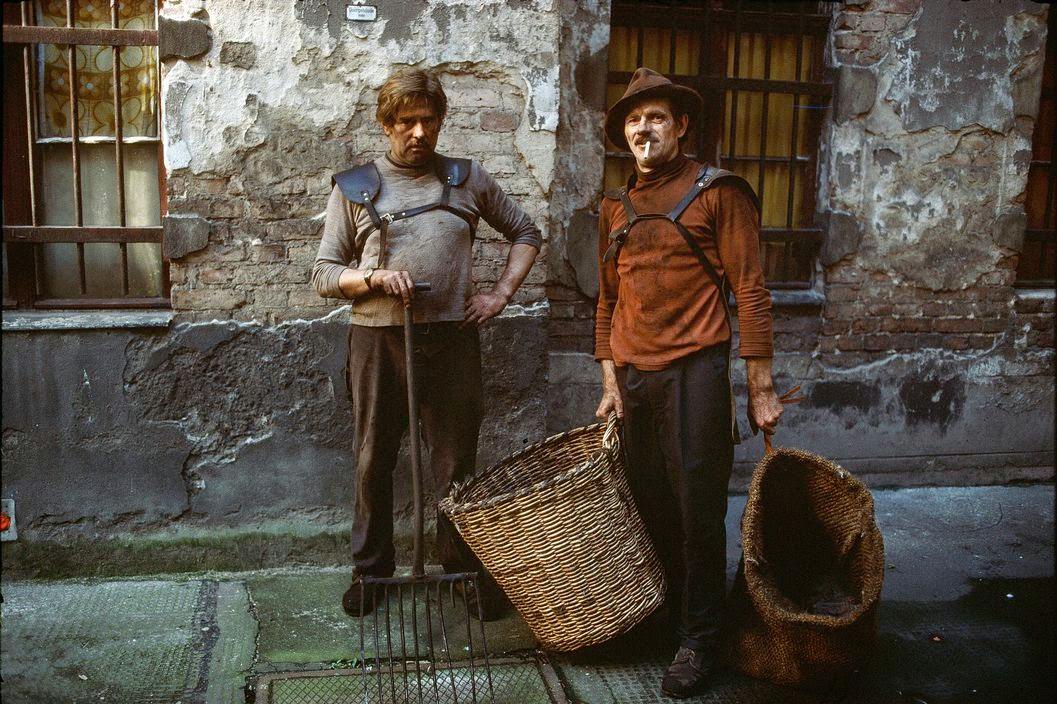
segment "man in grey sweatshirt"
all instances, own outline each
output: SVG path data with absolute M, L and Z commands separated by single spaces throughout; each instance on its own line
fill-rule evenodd
M 357 497 L 352 530 L 353 580 L 343 599 L 344 611 L 356 617 L 372 607 L 372 594 L 366 594 L 362 576 L 388 577 L 394 572 L 392 475 L 401 439 L 408 427 L 403 336 L 404 308 L 415 298 L 416 367 L 421 423 L 438 495 L 446 495 L 452 483 L 472 473 L 475 465 L 482 402 L 480 346 L 477 327 L 502 311 L 529 272 L 541 245 L 541 231 L 478 163 L 439 155 L 434 150 L 448 103 L 441 85 L 435 75 L 415 68 L 395 72 L 380 89 L 376 116 L 391 144 L 387 155 L 337 175 L 327 208 L 323 235 L 311 279 L 320 296 L 352 300 L 346 379 L 354 410 L 357 457 Z M 493 290 L 475 294 L 472 276 L 472 245 L 477 224 L 481 218 L 512 243 L 505 268 Z M 468 549 L 444 515 L 438 515 L 436 555 L 447 572 L 479 569 Z M 415 281 L 431 282 L 431 291 L 415 296 Z M 489 600 L 480 600 L 486 612 Z

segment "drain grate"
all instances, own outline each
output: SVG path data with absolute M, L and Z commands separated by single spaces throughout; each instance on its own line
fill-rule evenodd
M 561 704 L 565 700 L 556 676 L 548 663 L 533 659 L 505 658 L 491 661 L 490 674 L 478 663 L 471 669 L 468 663 L 454 663 L 452 667 L 439 667 L 431 671 L 424 662 L 417 669 L 414 662 L 397 662 L 391 667 L 265 674 L 257 681 L 256 704 L 382 704 L 399 703 L 457 704 L 477 702 L 493 704 Z
M 670 704 L 673 700 L 661 694 L 660 683 L 668 663 L 659 660 L 625 664 L 607 663 L 603 664 L 579 665 L 580 677 L 575 676 L 565 665 L 561 667 L 564 676 L 573 675 L 571 695 L 578 700 L 616 702 L 623 704 Z M 688 704 L 820 704 L 823 699 L 809 693 L 781 687 L 721 670 L 712 677 L 706 691 L 701 695 L 679 700 Z
M 56 584 L 17 583 L 4 586 L 2 657 L 5 701 L 97 702 L 104 701 L 159 703 L 196 700 L 204 691 L 206 671 L 215 634 L 217 582 L 205 581 L 178 583 L 144 581 L 91 584 L 60 583 Z

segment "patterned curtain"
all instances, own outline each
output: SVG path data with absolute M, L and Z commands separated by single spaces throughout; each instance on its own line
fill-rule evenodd
M 79 116 L 78 133 L 80 137 L 113 137 L 115 133 L 113 82 L 113 49 L 100 46 L 76 46 L 75 57 L 79 84 L 77 88 Z M 157 56 L 155 47 L 128 46 L 120 49 L 120 82 L 124 137 L 157 137 Z M 70 107 L 68 51 L 62 45 L 41 45 L 39 54 L 41 85 L 40 137 L 70 137 Z M 118 5 L 119 29 L 153 29 L 155 25 L 154 0 L 119 0 Z M 75 26 L 87 28 L 108 28 L 112 26 L 110 1 L 106 0 L 80 0 L 75 7 Z M 38 23 L 44 26 L 66 26 L 66 0 L 40 0 Z

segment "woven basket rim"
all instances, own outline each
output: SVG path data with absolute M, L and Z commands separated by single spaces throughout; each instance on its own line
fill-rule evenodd
M 579 427 L 554 435 L 527 447 L 492 465 L 483 472 L 470 476 L 463 482 L 454 484 L 448 496 L 441 500 L 438 505 L 442 511 L 450 516 L 491 508 L 519 498 L 544 491 L 558 484 L 566 482 L 595 468 L 600 462 L 605 460 L 607 452 L 601 448 L 595 456 L 559 473 L 554 476 L 511 491 L 501 493 L 485 499 L 459 503 L 458 497 L 471 487 L 487 480 L 498 467 L 514 463 L 524 457 L 541 449 L 590 432 L 595 432 L 607 426 L 604 422 Z M 619 450 L 619 435 L 616 446 Z
M 747 513 L 751 505 L 755 509 L 760 506 L 763 477 L 774 462 L 783 457 L 789 457 L 810 461 L 829 472 L 866 498 L 867 513 L 872 518 L 872 529 L 864 533 L 864 538 L 875 538 L 883 549 L 883 537 L 876 525 L 873 497 L 866 486 L 850 472 L 829 459 L 802 449 L 781 447 L 763 456 L 753 471 L 745 509 Z M 876 588 L 864 593 L 859 605 L 842 616 L 809 613 L 802 611 L 792 611 L 778 604 L 763 601 L 757 590 L 748 590 L 753 602 L 760 613 L 778 616 L 787 622 L 830 627 L 841 627 L 853 623 L 873 607 L 879 600 L 883 585 L 884 571 L 882 567 Z M 758 569 L 759 555 L 750 555 L 746 549 L 744 553 L 746 580 L 759 580 Z M 750 529 L 742 527 L 743 542 L 751 542 L 746 540 Z M 758 537 L 755 530 L 751 530 L 752 538 Z M 751 540 L 753 546 L 759 541 Z

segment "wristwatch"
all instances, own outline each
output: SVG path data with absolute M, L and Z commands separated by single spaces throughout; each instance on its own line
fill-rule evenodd
M 368 290 L 371 290 L 371 278 L 376 269 L 372 268 L 367 268 L 363 273 L 363 280 Z

